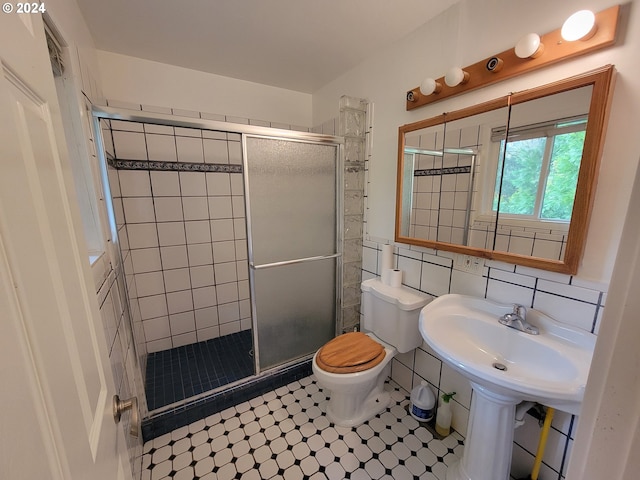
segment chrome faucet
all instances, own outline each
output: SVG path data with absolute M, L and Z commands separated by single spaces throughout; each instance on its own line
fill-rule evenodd
M 514 304 L 513 308 L 513 312 L 506 314 L 499 318 L 499 323 L 511 328 L 530 334 L 535 335 L 539 334 L 539 329 L 526 321 L 526 308 L 522 305 Z

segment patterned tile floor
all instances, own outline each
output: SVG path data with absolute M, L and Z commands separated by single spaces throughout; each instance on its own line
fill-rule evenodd
M 147 442 L 144 447 L 142 480 L 219 480 L 232 479 L 339 480 L 346 479 L 445 480 L 446 467 L 462 455 L 463 439 L 456 431 L 442 441 L 437 439 L 406 412 L 409 401 L 406 392 L 391 382 L 384 387 L 392 392 L 392 402 L 385 411 L 357 428 L 338 427 L 330 424 L 325 414 L 327 397 L 312 375 Z

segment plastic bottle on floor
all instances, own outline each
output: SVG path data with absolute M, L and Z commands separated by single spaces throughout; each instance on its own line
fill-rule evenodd
M 420 385 L 416 386 L 412 391 L 411 396 L 410 413 L 412 417 L 421 422 L 426 422 L 432 420 L 434 415 L 435 399 L 434 393 L 428 385 L 426 381 L 423 380 Z
M 442 395 L 442 400 L 438 409 L 436 419 L 436 432 L 440 435 L 444 437 L 448 436 L 451 431 L 451 426 L 452 414 L 450 404 L 449 402 L 456 392 L 446 393 Z

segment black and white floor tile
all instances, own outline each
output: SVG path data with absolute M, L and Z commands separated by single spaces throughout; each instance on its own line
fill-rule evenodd
M 294 480 L 391 479 L 400 480 L 409 479 L 444 480 L 447 466 L 461 456 L 464 440 L 455 431 L 441 442 L 407 413 L 408 398 L 406 392 L 391 382 L 384 387 L 392 392 L 392 402 L 385 411 L 357 428 L 333 426 L 325 416 L 327 396 L 317 384 L 312 375 L 154 439 L 144 444 L 142 480 L 220 480 L 241 479 L 245 480 L 277 479 Z

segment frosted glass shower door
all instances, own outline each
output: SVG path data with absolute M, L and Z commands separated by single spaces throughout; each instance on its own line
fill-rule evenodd
M 296 359 L 312 353 L 334 336 L 337 310 L 337 274 L 339 262 L 337 218 L 337 179 L 339 152 L 338 144 L 321 144 L 290 140 L 246 136 L 245 168 L 248 208 L 249 254 L 259 367 L 261 371 Z

